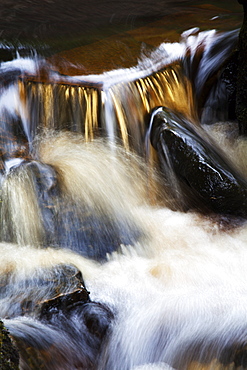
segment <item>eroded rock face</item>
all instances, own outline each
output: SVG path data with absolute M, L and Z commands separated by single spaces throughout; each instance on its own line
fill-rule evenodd
M 0 321 L 0 367 L 1 369 L 10 370 L 14 370 L 19 368 L 19 355 L 17 350 L 10 339 L 8 331 L 5 328 L 2 321 Z

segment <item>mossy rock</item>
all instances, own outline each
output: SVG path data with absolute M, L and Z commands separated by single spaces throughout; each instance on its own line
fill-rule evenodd
M 8 334 L 8 332 L 5 328 L 1 320 L 0 323 L 0 369 L 4 370 L 8 370 L 19 369 L 19 357 L 18 352 L 14 346 Z

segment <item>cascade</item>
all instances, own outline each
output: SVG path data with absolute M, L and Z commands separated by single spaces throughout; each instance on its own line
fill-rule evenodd
M 114 370 L 179 369 L 246 369 L 247 321 L 247 276 L 246 272 L 247 254 L 246 202 L 247 190 L 246 139 L 238 137 L 234 122 L 230 122 L 226 107 L 229 93 L 224 80 L 224 71 L 237 43 L 238 31 L 221 32 L 192 29 L 183 34 L 179 43 L 164 43 L 147 56 L 143 56 L 136 67 L 111 71 L 98 75 L 63 75 L 56 72 L 51 64 L 36 55 L 1 63 L 0 123 L 1 127 L 0 145 L 1 155 L 0 250 L 0 317 L 19 351 L 21 369 L 71 370 L 76 369 Z

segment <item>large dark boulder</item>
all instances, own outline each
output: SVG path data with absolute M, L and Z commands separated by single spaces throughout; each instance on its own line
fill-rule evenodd
M 153 146 L 157 151 L 162 171 L 169 184 L 171 192 L 184 209 L 195 209 L 201 212 L 236 216 L 242 218 L 247 218 L 247 182 L 228 161 L 220 149 L 216 147 L 201 129 L 196 127 L 179 115 L 164 107 L 160 107 L 153 111 L 150 129 L 150 139 Z

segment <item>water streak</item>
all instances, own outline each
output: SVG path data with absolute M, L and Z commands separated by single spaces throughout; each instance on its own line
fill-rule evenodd
M 83 369 L 105 370 L 200 369 L 246 369 L 247 319 L 247 248 L 247 229 L 244 220 L 236 227 L 236 220 L 230 217 L 204 216 L 198 212 L 179 212 L 158 166 L 155 149 L 145 145 L 151 134 L 150 118 L 154 107 L 165 105 L 192 125 L 200 125 L 205 87 L 214 89 L 216 82 L 210 85 L 209 81 L 218 72 L 236 45 L 236 32 L 218 35 L 215 31 L 199 32 L 195 28 L 183 34 L 180 43 L 162 45 L 132 69 L 113 71 L 97 76 L 61 76 L 40 58 L 18 58 L 14 61 L 0 64 L 2 80 L 0 102 L 1 132 L 1 191 L 0 214 L 1 229 L 0 292 L 0 315 L 21 353 L 20 369 L 68 370 Z M 237 137 L 231 128 L 231 135 L 224 124 L 207 127 L 208 134 L 214 136 L 243 177 L 247 177 L 246 162 L 246 141 Z M 208 139 L 202 134 L 202 139 L 208 146 Z
M 24 69 L 25 59 L 21 58 L 15 62 L 2 63 L 2 73 L 6 79 L 7 70 L 19 74 L 18 89 L 21 102 L 16 101 L 15 107 L 8 99 L 7 110 L 13 116 L 13 109 L 21 119 L 26 137 L 30 143 L 41 126 L 58 129 L 66 129 L 83 133 L 86 139 L 90 140 L 95 137 L 105 135 L 113 140 L 114 135 L 120 139 L 125 146 L 132 148 L 140 154 L 144 155 L 143 144 L 147 127 L 148 117 L 153 108 L 162 105 L 180 112 L 191 121 L 198 122 L 205 99 L 204 86 L 209 84 L 206 90 L 210 89 L 210 80 L 217 73 L 237 44 L 237 31 L 219 34 L 215 31 L 199 32 L 194 29 L 182 35 L 180 43 L 164 43 L 149 55 L 141 58 L 138 65 L 129 69 L 117 70 L 98 75 L 84 76 L 62 76 L 54 71 L 53 67 L 36 58 L 32 62 L 27 58 L 27 65 Z

